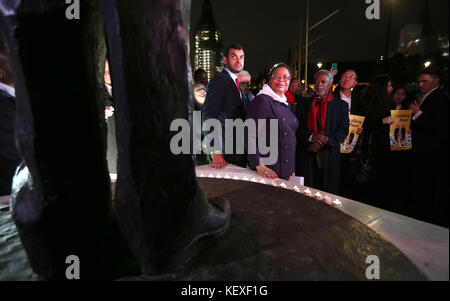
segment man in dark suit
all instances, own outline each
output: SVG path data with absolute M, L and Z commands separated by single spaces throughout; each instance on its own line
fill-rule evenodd
M 319 70 L 314 77 L 315 87 L 315 96 L 302 99 L 297 105 L 295 112 L 300 123 L 297 134 L 296 174 L 305 178 L 305 185 L 335 194 L 339 193 L 340 175 L 340 145 L 345 139 L 348 134 L 349 128 L 349 114 L 348 105 L 341 100 L 333 96 L 331 89 L 333 82 L 333 76 L 331 72 L 326 70 Z
M 13 87 L 13 82 L 12 75 L 8 59 L 4 50 L 0 50 L 0 196 L 10 194 L 12 177 L 19 162 L 20 158 L 15 144 L 14 133 L 15 105 L 15 91 Z
M 229 163 L 243 167 L 246 167 L 246 155 L 236 153 L 236 132 L 233 133 L 233 154 L 225 153 L 225 120 L 228 119 L 245 119 L 245 114 L 239 86 L 238 73 L 244 68 L 244 50 L 239 44 L 234 44 L 227 47 L 223 54 L 224 70 L 218 74 L 209 82 L 203 112 L 203 123 L 209 119 L 214 119 L 219 120 L 222 127 L 221 140 L 221 146 L 214 140 L 215 147 L 207 150 L 207 154 L 212 156 L 212 160 L 211 167 L 220 169 L 225 167 Z M 205 141 L 204 145 L 210 145 L 211 139 L 207 135 L 213 131 L 205 131 Z
M 418 77 L 418 82 L 421 92 L 417 100 L 410 105 L 413 115 L 411 125 L 412 133 L 413 185 L 413 200 L 416 207 L 416 212 L 419 213 L 421 218 L 428 221 L 441 224 L 448 227 L 448 99 L 445 95 L 439 88 L 439 83 L 440 79 L 438 74 L 431 71 L 424 71 Z

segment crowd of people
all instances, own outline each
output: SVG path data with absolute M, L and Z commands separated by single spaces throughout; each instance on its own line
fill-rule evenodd
M 342 196 L 422 220 L 448 227 L 448 96 L 440 88 L 440 77 L 437 72 L 427 69 L 418 74 L 417 83 L 408 87 L 396 85 L 388 74 L 375 75 L 368 85 L 359 85 L 357 71 L 349 69 L 340 73 L 337 87 L 333 90 L 334 77 L 339 74 L 337 70 L 320 70 L 315 74 L 313 95 L 294 78 L 290 69 L 286 64 L 278 63 L 271 68 L 267 77 L 261 76 L 254 82 L 255 89 L 250 91 L 251 75 L 244 70 L 245 54 L 242 45 L 232 44 L 223 51 L 224 70 L 211 79 L 210 83 L 201 82 L 206 88 L 206 96 L 201 108 L 203 121 L 216 118 L 224 126 L 226 119 L 252 119 L 256 122 L 266 120 L 266 127 L 269 127 L 269 120 L 278 120 L 278 155 L 276 163 L 271 165 L 261 164 L 261 158 L 268 155 L 257 149 L 256 154 L 225 153 L 223 134 L 221 146 L 206 154 L 212 167 L 220 169 L 232 164 L 251 169 L 267 178 L 280 178 L 288 180 L 292 176 L 302 176 L 307 186 Z M 411 150 L 392 151 L 389 133 L 393 120 L 390 110 L 412 110 L 410 123 L 413 141 Z M 350 115 L 364 116 L 363 126 L 357 129 L 358 139 L 355 148 L 349 153 L 341 153 L 341 145 L 349 133 Z M 194 76 L 195 85 L 200 84 L 200 76 Z M 262 138 L 269 142 L 269 137 L 255 137 Z M 204 70 L 196 70 L 198 75 Z M 271 131 L 267 128 L 266 135 Z
M 268 154 L 257 149 L 256 153 L 237 153 L 235 140 L 233 152 L 225 152 L 225 138 L 223 132 L 220 146 L 196 157 L 197 164 L 209 164 L 214 168 L 220 169 L 232 164 L 253 170 L 264 177 L 288 179 L 292 176 L 304 177 L 304 185 L 430 222 L 448 227 L 448 96 L 440 88 L 440 78 L 438 73 L 428 69 L 418 74 L 416 91 L 409 86 L 397 86 L 387 74 L 376 75 L 367 86 L 358 85 L 358 73 L 354 70 L 348 69 L 340 73 L 337 87 L 333 90 L 334 77 L 338 74 L 337 70 L 319 70 L 314 77 L 314 91 L 307 91 L 293 75 L 288 65 L 280 62 L 271 68 L 267 77 L 260 76 L 253 82 L 256 89 L 252 89 L 252 76 L 244 69 L 245 55 L 242 45 L 232 44 L 223 51 L 224 70 L 209 81 L 205 70 L 198 69 L 193 73 L 194 85 L 193 97 L 194 109 L 202 112 L 202 121 L 217 119 L 225 129 L 225 120 L 253 119 L 258 127 L 259 120 L 266 120 L 266 142 L 271 140 L 270 120 L 277 120 L 277 160 L 273 165 L 260 164 Z M 0 146 L 0 195 L 10 194 L 12 176 L 20 158 L 14 144 L 14 129 L 15 91 L 6 51 L 1 51 L 0 56 Z M 391 110 L 411 110 L 412 150 L 391 151 L 389 128 L 392 123 Z M 342 153 L 340 148 L 348 134 L 351 115 L 365 116 L 363 126 L 357 129 L 358 139 L 355 148 L 349 153 Z M 108 122 L 114 115 L 111 83 L 106 62 L 105 71 L 105 119 L 108 124 L 108 136 L 113 122 Z M 114 137 L 108 137 L 107 143 L 111 144 Z M 245 141 L 247 147 L 249 136 L 246 132 Z M 204 131 L 202 137 L 208 136 L 209 132 Z M 239 136 L 234 133 L 233 139 Z

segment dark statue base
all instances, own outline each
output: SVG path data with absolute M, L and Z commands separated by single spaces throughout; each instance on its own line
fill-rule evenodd
M 233 214 L 229 230 L 218 239 L 204 242 L 203 249 L 187 266 L 174 273 L 158 276 L 138 276 L 123 278 L 118 280 L 208 280 L 296 280 L 366 280 L 365 273 L 367 268 L 366 257 L 370 255 L 378 255 L 381 264 L 380 275 L 381 280 L 426 280 L 425 276 L 395 247 L 365 225 L 336 209 L 319 201 L 288 190 L 249 182 L 219 179 L 198 178 L 199 184 L 209 198 L 221 197 L 230 202 Z M 37 280 L 30 268 L 11 219 L 7 217 L 7 210 L 1 210 L 0 259 L 0 280 Z
M 288 190 L 249 182 L 219 179 L 199 178 L 199 183 L 208 198 L 221 197 L 230 202 L 233 214 L 230 229 L 219 239 L 209 242 L 199 255 L 182 271 L 157 277 L 144 276 L 127 278 L 123 280 L 206 280 L 210 281 L 237 280 L 366 280 L 367 256 L 378 255 L 381 264 L 380 275 L 381 280 L 426 280 L 425 276 L 394 246 L 365 225 L 336 209 L 319 201 Z

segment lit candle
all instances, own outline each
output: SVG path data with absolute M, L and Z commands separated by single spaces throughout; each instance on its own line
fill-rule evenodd
M 257 181 L 254 177 L 253 179 L 252 177 L 251 182 L 257 183 Z
M 208 176 L 209 178 L 213 178 L 214 177 L 213 174 L 210 173 Z
M 304 194 L 308 196 L 312 196 L 310 195 L 312 194 L 310 189 L 308 188 L 304 190 Z
M 333 200 L 333 205 L 338 206 L 342 205 L 341 204 L 341 202 L 337 199 L 336 198 L 334 202 Z
M 247 176 L 244 176 L 243 180 L 246 181 L 250 180 L 248 179 Z
M 220 178 L 219 179 L 223 177 L 219 174 L 218 175 L 217 173 L 216 178 Z
M 331 202 L 331 199 L 327 194 L 324 198 L 325 203 L 329 204 L 330 206 Z
M 280 187 L 285 188 L 287 187 L 285 183 L 284 185 L 283 181 L 280 185 Z
M 236 176 L 234 176 L 233 178 L 234 180 L 238 180 L 240 179 Z
M 260 182 L 262 184 L 266 184 L 266 183 L 262 178 Z
M 316 199 L 321 200 L 322 200 L 322 194 L 319 192 L 317 192 L 314 196 Z
M 202 173 L 201 172 L 200 177 L 204 177 L 206 176 Z
M 227 173 L 224 178 L 226 179 L 230 179 L 230 178 Z
M 297 187 L 296 185 L 293 187 L 294 191 L 299 192 L 300 191 L 299 187 Z
M 272 185 L 272 186 L 277 187 L 276 181 L 275 183 L 273 180 Z

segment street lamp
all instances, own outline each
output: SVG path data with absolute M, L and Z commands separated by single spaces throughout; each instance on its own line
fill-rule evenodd
M 320 62 L 318 64 L 317 62 L 317 67 L 320 69 L 321 68 L 323 64 Z
M 424 64 L 425 68 L 428 68 L 431 64 L 431 62 L 430 61 L 426 61 Z

